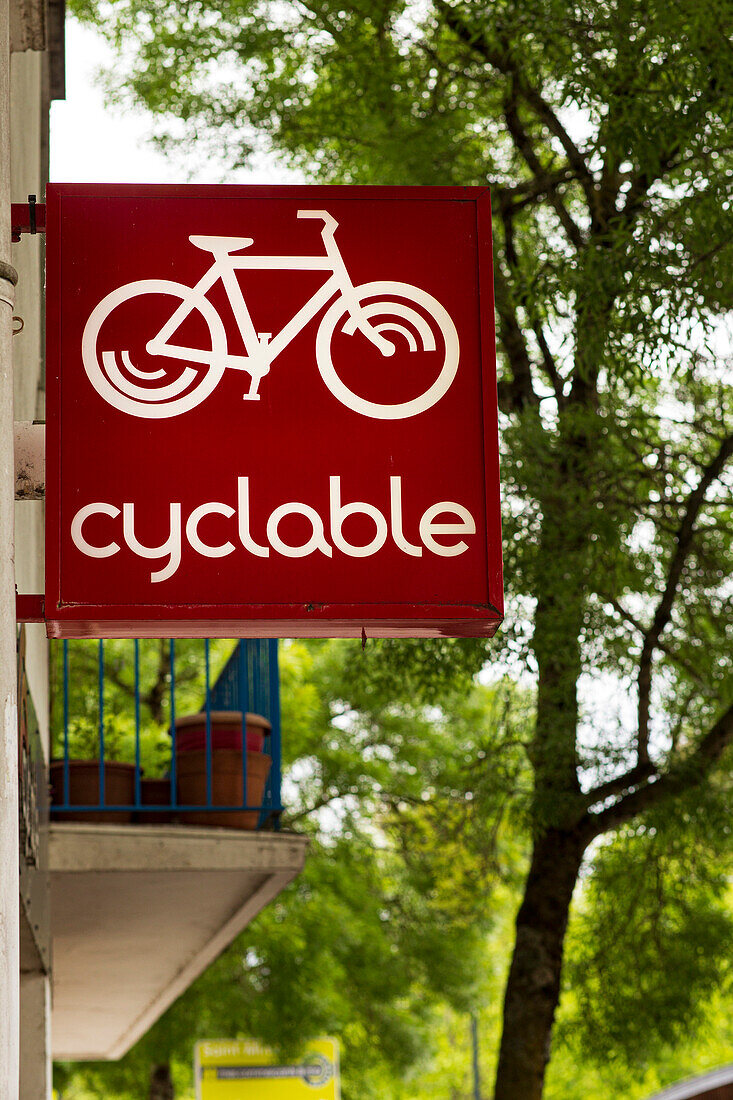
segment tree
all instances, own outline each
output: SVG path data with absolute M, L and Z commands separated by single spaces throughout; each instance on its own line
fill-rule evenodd
M 539 1100 L 560 992 L 567 921 L 581 866 L 595 841 L 690 798 L 704 803 L 722 771 L 733 732 L 730 630 L 731 508 L 729 466 L 733 443 L 724 319 L 731 307 L 731 218 L 733 58 L 729 40 L 733 3 L 659 0 L 499 0 L 493 1 L 305 0 L 285 6 L 274 1 L 76 0 L 75 11 L 100 22 L 121 51 L 125 92 L 170 122 L 161 140 L 173 147 L 192 136 L 227 165 L 243 163 L 261 139 L 320 182 L 490 184 L 495 212 L 495 279 L 500 361 L 499 403 L 504 416 L 505 552 L 513 626 L 503 634 L 507 651 L 537 678 L 536 718 L 528 759 L 533 772 L 532 849 L 505 996 L 495 1100 Z M 610 713 L 593 718 L 592 701 L 610 682 L 614 696 L 634 704 L 617 731 Z M 390 661 L 415 657 L 415 648 L 390 646 Z
M 340 1036 L 345 1047 L 343 1092 L 346 1100 L 383 1100 L 430 1047 L 429 1038 L 449 1008 L 466 1021 L 470 1010 L 481 1004 L 491 929 L 515 883 L 517 833 L 496 805 L 495 791 L 507 776 L 484 776 L 474 768 L 476 754 L 513 740 L 526 728 L 527 700 L 511 685 L 472 688 L 464 675 L 441 685 L 442 713 L 408 690 L 398 699 L 388 683 L 382 691 L 366 660 L 361 680 L 353 681 L 353 647 L 336 642 L 288 645 L 281 655 L 285 774 L 288 797 L 284 827 L 308 832 L 312 843 L 304 871 L 164 1015 L 121 1062 L 56 1067 L 56 1083 L 68 1100 L 96 1095 L 131 1100 L 146 1094 L 153 1100 L 189 1089 L 192 1045 L 198 1039 L 252 1035 L 275 1047 L 290 1061 L 305 1040 L 325 1033 Z M 110 708 L 125 707 L 124 695 L 110 698 Z M 520 753 L 514 754 L 514 768 L 523 769 Z M 84 699 L 80 673 L 75 692 Z M 96 663 L 87 678 L 96 683 Z

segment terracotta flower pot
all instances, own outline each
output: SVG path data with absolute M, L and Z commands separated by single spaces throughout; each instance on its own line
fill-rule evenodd
M 242 713 L 238 711 L 210 711 L 212 749 L 228 749 L 241 751 L 242 739 Z M 206 712 L 195 714 L 178 718 L 175 723 L 177 753 L 206 750 Z M 248 751 L 263 752 L 265 735 L 271 732 L 271 723 L 264 716 L 247 712 L 246 717 L 246 738 Z
M 64 811 L 53 808 L 64 801 L 64 761 L 58 760 L 50 764 L 51 806 L 51 816 L 58 820 L 92 823 L 129 823 L 132 819 L 132 811 L 97 810 L 85 811 Z M 100 766 L 97 760 L 69 760 L 69 779 L 68 802 L 72 805 L 95 805 L 100 803 Z M 105 805 L 129 805 L 134 802 L 135 786 L 135 765 L 107 760 L 104 765 Z
M 171 803 L 171 783 L 169 778 L 142 778 L 140 785 L 140 801 L 145 806 L 165 806 L 168 810 L 152 811 L 139 811 L 136 816 L 136 821 L 141 824 L 167 824 L 174 820 L 174 816 L 170 809 Z
M 213 805 L 226 806 L 242 805 L 243 800 L 242 751 L 219 749 L 211 752 L 211 801 Z M 178 802 L 182 805 L 207 805 L 206 752 L 188 750 L 176 755 Z M 259 820 L 259 810 L 241 811 L 223 811 L 204 810 L 181 812 L 178 817 L 181 823 L 254 830 Z M 256 808 L 261 805 L 272 759 L 264 753 L 247 751 L 247 804 Z

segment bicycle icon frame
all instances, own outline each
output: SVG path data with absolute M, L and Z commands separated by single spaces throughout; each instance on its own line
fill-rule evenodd
M 325 210 L 297 210 L 297 217 L 322 220 L 325 255 L 236 255 L 254 243 L 251 237 L 190 235 L 189 239 L 195 247 L 212 253 L 212 264 L 193 287 L 167 280 L 146 279 L 126 284 L 108 293 L 89 315 L 82 338 L 82 360 L 91 384 L 108 403 L 125 413 L 148 418 L 165 418 L 189 411 L 211 394 L 227 368 L 250 374 L 249 389 L 242 395 L 245 400 L 259 400 L 259 385 L 280 353 L 330 301 L 316 334 L 316 363 L 326 387 L 342 404 L 359 414 L 378 419 L 399 419 L 415 415 L 434 405 L 449 390 L 458 368 L 460 348 L 455 325 L 445 308 L 429 294 L 413 284 L 384 280 L 354 285 L 334 237 L 339 223 Z M 441 333 L 443 358 L 438 373 L 418 395 L 402 401 L 382 403 L 364 398 L 344 383 L 332 361 L 331 344 L 337 324 L 348 337 L 360 330 L 384 358 L 394 355 L 398 345 L 383 332 L 402 339 L 410 351 L 436 352 L 436 330 Z M 172 296 L 181 300 L 158 332 L 145 343 L 145 354 L 173 359 L 187 364 L 173 381 L 167 382 L 165 370 L 154 365 L 146 370 L 133 362 L 128 350 L 119 351 L 127 376 L 119 368 L 116 351 L 96 349 L 103 323 L 116 308 L 135 297 L 153 294 Z M 277 334 L 256 331 L 236 272 L 250 270 L 330 271 L 330 275 Z M 221 279 L 247 355 L 230 353 L 225 326 L 206 294 Z M 190 347 L 172 341 L 176 332 L 194 311 L 201 313 L 208 326 L 211 349 Z M 130 379 L 136 378 L 148 383 L 146 387 Z M 193 364 L 208 369 L 198 372 Z
M 225 354 L 223 368 L 246 370 L 251 376 L 250 390 L 243 395 L 245 399 L 259 400 L 259 383 L 268 372 L 273 361 L 319 312 L 337 292 L 347 305 L 352 318 L 352 333 L 357 326 L 387 357 L 395 352 L 394 346 L 376 331 L 363 316 L 353 285 L 335 239 L 338 223 L 326 210 L 297 210 L 297 218 L 323 219 L 322 237 L 326 250 L 326 256 L 234 256 L 239 249 L 228 244 L 238 238 L 190 238 L 192 242 L 212 252 L 215 261 L 158 334 L 147 343 L 149 354 L 180 358 L 210 366 L 218 366 L 215 353 L 168 343 L 170 338 L 220 278 L 223 283 L 248 356 Z M 245 270 L 331 270 L 331 276 L 277 334 L 257 333 L 235 272 Z M 249 247 L 253 240 L 246 237 L 240 248 Z M 198 244 L 201 239 L 209 243 Z

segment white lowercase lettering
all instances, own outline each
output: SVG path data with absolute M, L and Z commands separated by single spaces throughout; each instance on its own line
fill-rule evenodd
M 238 537 L 239 546 L 247 553 L 259 557 L 268 557 L 272 551 L 287 558 L 302 558 L 318 553 L 332 559 L 335 550 L 348 557 L 365 558 L 379 553 L 389 538 L 402 553 L 412 557 L 422 557 L 424 550 L 439 557 L 456 557 L 470 549 L 466 537 L 476 534 L 476 520 L 466 507 L 454 501 L 440 501 L 425 508 L 418 525 L 420 543 L 409 541 L 404 530 L 402 476 L 389 477 L 389 520 L 375 504 L 363 501 L 343 501 L 340 475 L 331 475 L 329 479 L 329 513 L 326 521 L 314 506 L 298 501 L 284 502 L 271 511 L 264 525 L 267 543 L 257 542 L 252 532 L 250 478 L 245 476 L 237 478 L 237 506 L 215 501 L 202 503 L 192 510 L 184 525 L 181 502 L 168 503 L 168 532 L 164 541 L 154 547 L 143 544 L 136 533 L 134 502 L 123 502 L 121 507 L 105 502 L 93 502 L 82 507 L 74 516 L 70 530 L 72 542 L 81 553 L 91 558 L 108 558 L 120 552 L 123 544 L 136 556 L 160 562 L 161 566 L 150 574 L 150 583 L 160 583 L 174 576 L 181 565 L 184 539 L 193 552 L 207 558 L 221 558 L 236 552 L 238 547 L 232 539 L 213 544 L 202 540 L 198 527 L 205 516 L 218 515 L 231 522 L 228 534 Z M 354 515 L 366 517 L 374 532 L 370 541 L 360 544 L 349 541 L 343 531 L 345 520 Z M 293 514 L 306 520 L 310 531 L 304 540 L 295 544 L 285 541 L 280 530 L 282 522 Z M 93 535 L 87 533 L 87 522 L 98 516 L 106 517 L 104 522 L 95 519 Z M 436 535 L 447 541 L 436 541 Z M 122 517 L 121 532 L 118 516 Z

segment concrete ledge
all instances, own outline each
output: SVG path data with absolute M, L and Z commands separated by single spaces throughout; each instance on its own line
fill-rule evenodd
M 191 870 L 265 870 L 269 873 L 300 871 L 309 841 L 306 837 L 284 832 L 257 832 L 179 825 L 139 825 L 64 823 L 53 822 L 49 832 L 49 868 L 51 872 L 112 874 L 127 871 L 145 872 Z
M 309 839 L 289 833 L 246 832 L 215 828 L 66 823 L 52 823 L 49 834 L 53 959 L 53 1056 L 65 1060 L 119 1059 L 144 1034 L 160 1015 L 302 869 Z

